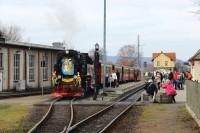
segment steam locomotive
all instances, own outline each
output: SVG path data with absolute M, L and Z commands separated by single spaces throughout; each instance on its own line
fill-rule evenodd
M 77 51 L 73 50 L 69 50 L 65 51 L 61 51 L 58 55 L 57 62 L 54 67 L 54 71 L 52 75 L 52 80 L 54 84 L 54 90 L 51 94 L 55 96 L 72 97 L 82 97 L 90 94 L 94 92 L 94 76 L 93 78 L 94 72 L 94 67 L 92 59 L 88 56 L 88 53 L 81 53 Z M 127 83 L 125 82 L 140 80 L 140 70 L 132 67 L 121 66 L 111 65 L 106 65 L 106 73 L 107 75 L 111 75 L 112 71 L 118 71 L 120 74 L 119 82 L 122 83 Z M 97 68 L 97 75 L 97 83 L 101 86 L 102 86 L 103 76 L 103 64 L 98 63 Z

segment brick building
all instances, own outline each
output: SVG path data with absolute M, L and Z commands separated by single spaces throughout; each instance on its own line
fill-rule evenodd
M 57 53 L 62 50 L 64 50 L 64 47 L 60 44 L 61 45 L 56 44 L 52 45 L 53 46 L 34 44 L 30 43 L 14 42 L 5 41 L 5 40 L 1 38 L 0 41 L 0 92 L 3 91 L 19 90 L 32 89 L 37 89 L 42 87 L 47 88 L 48 88 L 52 87 L 52 83 L 51 80 L 53 68 L 57 58 Z

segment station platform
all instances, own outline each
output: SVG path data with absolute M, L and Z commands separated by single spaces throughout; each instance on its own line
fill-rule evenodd
M 97 100 L 100 101 L 111 101 L 123 94 L 127 92 L 136 88 L 145 84 L 145 81 L 141 81 L 137 82 L 132 82 L 124 84 L 120 84 L 118 87 L 114 88 L 113 87 L 105 88 L 104 92 L 103 90 L 100 90 L 100 95 L 98 95 Z
M 38 90 L 34 90 L 22 91 L 12 91 L 4 92 L 0 92 L 0 99 L 10 98 L 17 97 L 31 96 L 36 95 L 42 95 L 42 90 L 40 89 L 36 89 Z M 49 89 L 44 89 L 43 94 L 50 94 L 51 90 Z

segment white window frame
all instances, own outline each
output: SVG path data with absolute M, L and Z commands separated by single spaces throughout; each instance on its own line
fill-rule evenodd
M 35 56 L 30 54 L 29 57 L 29 82 L 31 82 L 35 81 Z
M 13 61 L 14 65 L 13 63 L 14 75 L 14 81 L 19 81 L 20 79 L 20 54 L 14 54 L 14 63 Z
M 159 68 L 160 64 L 160 61 L 157 61 L 157 65 Z

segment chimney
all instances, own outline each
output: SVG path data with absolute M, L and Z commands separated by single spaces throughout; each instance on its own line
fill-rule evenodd
M 53 42 L 52 44 L 54 48 L 64 48 L 64 46 L 62 42 Z

